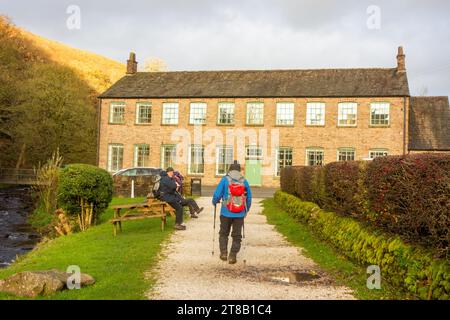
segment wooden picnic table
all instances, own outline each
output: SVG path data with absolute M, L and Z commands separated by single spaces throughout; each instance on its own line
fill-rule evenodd
M 151 218 L 161 218 L 161 230 L 163 231 L 165 227 L 167 215 L 175 216 L 175 212 L 173 208 L 167 203 L 154 198 L 148 198 L 146 202 L 132 204 L 116 205 L 112 206 L 114 213 L 114 217 L 110 221 L 113 225 L 114 230 L 113 231 L 115 237 L 117 234 L 117 230 L 122 231 L 122 222 L 125 221 L 139 220 Z M 125 212 L 122 215 L 122 210 Z

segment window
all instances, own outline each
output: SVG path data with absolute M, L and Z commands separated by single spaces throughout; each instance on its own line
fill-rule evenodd
M 176 155 L 176 145 L 163 145 L 162 148 L 161 166 L 164 170 L 165 169 L 169 167 L 174 167 Z
M 281 169 L 288 166 L 292 166 L 292 158 L 293 160 L 292 152 L 292 148 L 286 147 L 281 147 L 278 149 L 277 156 L 277 165 L 276 176 L 280 176 Z
M 277 103 L 276 124 L 279 125 L 293 125 L 294 123 L 294 104 L 292 103 L 280 102 Z
M 324 157 L 324 152 L 322 148 L 307 148 L 306 155 L 306 164 L 309 166 L 316 166 L 323 165 Z
M 357 116 L 357 104 L 355 103 L 339 103 L 338 106 L 338 125 L 341 126 L 356 126 Z
M 163 109 L 162 124 L 170 125 L 174 125 L 178 124 L 179 104 L 177 103 L 163 103 Z
M 262 159 L 262 148 L 258 146 L 254 145 L 250 146 L 247 146 L 246 149 L 246 159 L 251 159 L 255 160 Z
M 354 161 L 355 159 L 355 149 L 353 148 L 340 148 L 338 149 L 337 160 L 340 161 Z
M 125 122 L 125 103 L 121 102 L 114 102 L 110 104 L 110 120 L 109 118 L 110 123 L 117 124 L 121 124 Z
M 189 123 L 194 125 L 199 124 L 205 124 L 206 122 L 206 110 L 207 106 L 206 103 L 191 103 L 190 106 L 190 112 Z
M 248 103 L 247 105 L 247 109 L 246 124 L 249 125 L 261 125 L 263 124 L 264 114 L 264 104 L 262 103 Z
M 108 171 L 113 172 L 120 171 L 123 167 L 123 145 L 121 144 L 110 144 L 108 147 Z
M 141 102 L 136 104 L 136 123 L 139 124 L 147 124 L 151 123 L 151 104 L 149 103 L 141 103 Z
M 200 145 L 192 145 L 190 148 L 189 158 L 190 157 L 188 170 L 189 174 L 203 174 L 204 172 L 204 147 Z
M 225 175 L 228 171 L 229 166 L 233 163 L 233 147 L 231 146 L 221 146 L 217 148 L 217 161 L 216 174 L 219 175 Z
M 390 107 L 389 103 L 371 103 L 370 122 L 371 125 L 378 126 L 385 126 L 389 125 L 389 111 Z
M 218 104 L 218 123 L 221 124 L 234 124 L 234 110 L 235 104 L 233 103 L 227 103 L 223 102 Z
M 150 149 L 149 145 L 145 144 L 134 145 L 134 166 L 139 167 L 145 167 L 149 166 L 150 154 Z
M 325 103 L 307 103 L 307 105 L 306 124 L 311 126 L 318 125 L 325 125 Z
M 369 150 L 369 157 L 370 159 L 374 159 L 378 157 L 388 156 L 388 150 L 386 149 L 371 149 L 373 150 Z

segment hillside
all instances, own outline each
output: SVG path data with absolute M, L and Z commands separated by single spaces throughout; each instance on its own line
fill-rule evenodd
M 0 16 L 0 167 L 34 167 L 48 159 L 58 148 L 66 163 L 80 162 L 96 164 L 97 126 L 96 96 L 125 74 L 125 65 L 96 54 L 72 48 L 57 42 L 35 35 L 12 24 L 6 17 Z
M 125 64 L 120 63 L 114 60 L 93 53 L 70 47 L 61 43 L 41 37 L 19 28 L 16 29 L 23 38 L 29 40 L 32 45 L 47 55 L 47 58 L 58 64 L 69 67 L 78 73 L 96 92 L 101 93 L 125 74 L 126 68 Z

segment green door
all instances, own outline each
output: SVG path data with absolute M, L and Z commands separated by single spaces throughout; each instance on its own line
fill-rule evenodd
M 250 185 L 253 186 L 261 186 L 261 160 L 246 160 L 245 167 L 245 177 Z

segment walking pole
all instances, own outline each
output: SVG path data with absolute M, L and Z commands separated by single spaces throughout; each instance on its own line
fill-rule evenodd
M 213 233 L 212 252 L 212 256 L 214 256 L 214 252 L 215 246 L 214 247 L 215 241 L 215 236 L 216 220 L 216 205 L 214 205 L 214 220 Z
M 243 240 L 245 239 L 245 219 L 247 215 L 248 211 L 247 210 L 247 206 L 245 202 L 245 215 L 243 219 L 242 232 L 243 230 Z M 244 257 L 243 261 L 245 267 L 246 265 L 246 261 L 244 253 L 245 253 L 245 241 L 242 241 L 243 243 L 243 253 Z

